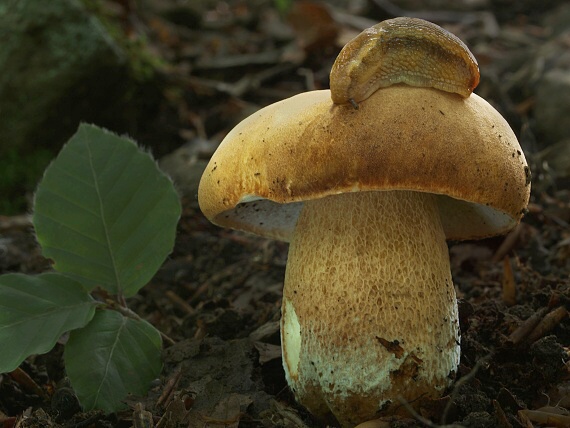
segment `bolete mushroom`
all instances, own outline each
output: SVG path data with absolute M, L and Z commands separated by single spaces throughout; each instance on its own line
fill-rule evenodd
M 329 90 L 307 92 L 265 107 L 236 126 L 222 142 L 206 168 L 199 187 L 199 204 L 205 216 L 215 224 L 290 242 L 283 295 L 281 329 L 283 360 L 286 378 L 297 400 L 319 418 L 335 417 L 343 426 L 353 426 L 381 414 L 398 411 L 400 397 L 415 406 L 424 398 L 437 398 L 452 382 L 460 359 L 460 338 L 457 303 L 451 276 L 446 240 L 476 239 L 505 233 L 520 221 L 530 196 L 529 168 L 515 135 L 500 113 L 475 93 L 466 98 L 435 89 L 396 85 L 378 90 L 355 108 L 350 104 L 334 105 Z

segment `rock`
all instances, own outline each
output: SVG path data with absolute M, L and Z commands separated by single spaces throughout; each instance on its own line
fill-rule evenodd
M 558 143 L 569 136 L 567 119 L 570 115 L 570 52 L 567 47 L 570 40 L 570 5 L 562 4 L 544 16 L 542 24 L 549 32 L 549 39 L 537 49 L 536 56 L 532 61 L 535 65 L 533 73 L 539 77 L 535 83 L 536 93 L 536 102 L 534 111 L 537 129 L 544 139 L 542 146 Z
M 549 172 L 556 178 L 570 178 L 570 139 L 566 139 L 547 147 L 535 155 L 536 162 L 539 162 L 543 168 L 547 167 Z
M 132 89 L 128 67 L 128 58 L 109 35 L 99 20 L 88 12 L 79 0 L 3 0 L 0 4 L 0 127 L 0 155 L 14 149 L 21 153 L 40 147 L 58 148 L 76 129 L 80 121 L 93 122 L 120 132 L 126 131 L 124 123 L 132 114 L 126 106 L 125 92 Z
M 170 176 L 180 194 L 188 199 L 190 206 L 197 208 L 198 206 L 197 196 L 199 183 L 202 175 L 209 161 L 202 158 L 201 150 L 203 146 L 199 143 L 192 143 L 185 145 L 166 155 L 160 159 L 159 163 L 160 169 Z
M 76 130 L 81 121 L 97 124 L 118 133 L 134 134 L 146 128 L 159 103 L 160 90 L 156 84 L 156 74 L 143 48 L 123 50 L 109 34 L 98 18 L 87 11 L 80 0 L 0 0 L 0 172 L 0 213 L 19 213 L 29 208 L 30 194 L 45 168 L 61 146 Z M 117 42 L 124 45 L 120 27 L 116 26 Z
M 535 114 L 536 124 L 537 128 L 550 144 L 558 142 L 568 137 L 568 125 L 567 118 L 570 117 L 570 71 L 562 69 L 555 69 L 545 73 L 537 84 Z

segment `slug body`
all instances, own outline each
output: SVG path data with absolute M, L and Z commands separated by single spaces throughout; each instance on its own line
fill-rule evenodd
M 400 83 L 421 87 L 431 87 L 448 92 L 456 93 L 465 98 L 471 94 L 479 82 L 479 69 L 476 59 L 463 42 L 459 38 L 433 23 L 421 19 L 402 17 L 384 21 L 364 31 L 345 45 L 334 63 L 330 75 L 331 98 L 336 105 L 350 103 L 356 106 L 380 88 Z

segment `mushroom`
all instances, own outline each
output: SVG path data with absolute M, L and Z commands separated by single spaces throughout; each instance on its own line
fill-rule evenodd
M 198 197 L 202 212 L 215 224 L 290 242 L 283 295 L 281 329 L 283 363 L 287 380 L 297 400 L 319 418 L 326 419 L 332 414 L 342 426 L 353 426 L 378 415 L 401 412 L 400 398 L 417 407 L 424 398 L 438 398 L 452 382 L 460 360 L 460 336 L 456 298 L 451 276 L 446 240 L 476 239 L 506 233 L 520 221 L 530 197 L 529 168 L 515 135 L 501 115 L 482 98 L 474 94 L 465 99 L 436 89 L 396 85 L 376 91 L 355 109 L 350 104 L 334 105 L 328 90 L 303 93 L 264 108 L 240 123 L 227 135 L 211 159 L 201 180 Z

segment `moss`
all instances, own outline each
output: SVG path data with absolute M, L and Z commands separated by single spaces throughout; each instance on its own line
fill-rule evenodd
M 54 158 L 54 153 L 46 149 L 40 148 L 29 153 L 20 153 L 16 149 L 12 149 L 5 153 L 0 158 L 0 188 L 0 213 L 4 215 L 10 215 L 24 212 L 30 208 L 30 201 L 29 197 L 35 189 L 37 183 L 43 172 L 49 163 Z
M 4 81 L 0 88 L 4 104 L 0 124 L 0 214 L 12 214 L 26 209 L 30 203 L 25 194 L 31 194 L 44 169 L 60 147 L 75 131 L 80 122 L 96 123 L 117 132 L 133 134 L 152 117 L 161 95 L 157 70 L 163 66 L 161 59 L 152 53 L 144 36 L 131 38 L 125 32 L 121 17 L 97 0 L 76 0 L 68 2 L 49 2 L 49 7 L 37 7 L 38 0 L 14 2 L 12 8 L 0 11 L 7 27 L 0 31 L 0 40 L 6 42 L 0 52 L 0 63 L 9 64 L 3 71 Z M 8 36 L 14 36 L 13 31 L 19 38 L 8 45 Z M 30 59 L 29 52 L 40 52 Z M 38 44 L 47 48 L 37 50 Z
M 116 44 L 124 51 L 128 58 L 129 69 L 131 73 L 131 77 L 138 83 L 142 83 L 150 81 L 154 79 L 158 70 L 166 66 L 166 62 L 157 55 L 153 54 L 149 48 L 148 40 L 144 34 L 139 34 L 135 37 L 129 37 L 124 30 L 124 24 L 116 12 L 104 7 L 103 2 L 99 0 L 80 0 L 85 7 L 93 16 L 97 18 Z

